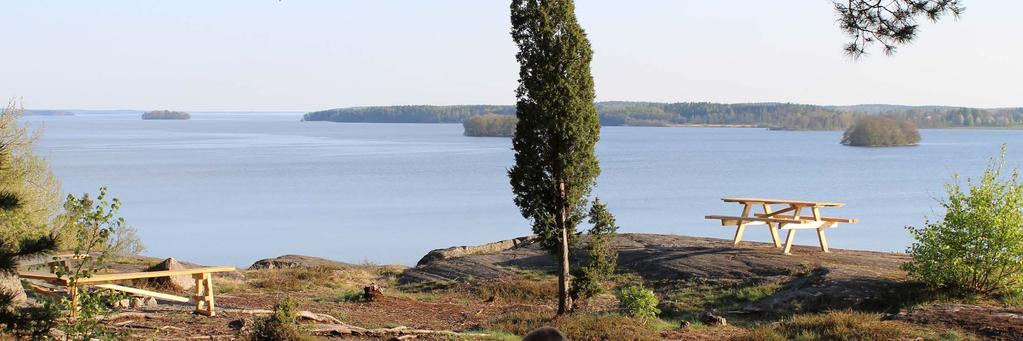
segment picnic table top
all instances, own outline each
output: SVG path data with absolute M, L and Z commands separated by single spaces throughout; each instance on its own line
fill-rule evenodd
M 779 204 L 785 204 L 797 206 L 831 207 L 841 207 L 846 205 L 845 203 L 837 202 L 813 201 L 797 200 L 779 199 L 757 198 L 732 197 L 730 198 L 722 198 L 722 201 L 726 202 L 745 203 Z
M 173 276 L 180 275 L 186 275 L 204 273 L 227 272 L 236 270 L 236 267 L 200 267 L 187 269 L 123 273 L 97 274 L 87 278 L 81 278 L 76 282 L 80 284 L 95 283 L 99 283 L 122 280 Z M 47 273 L 19 272 L 18 275 L 23 278 L 44 280 L 51 281 L 61 281 L 66 279 L 62 277 L 57 277 L 55 274 Z

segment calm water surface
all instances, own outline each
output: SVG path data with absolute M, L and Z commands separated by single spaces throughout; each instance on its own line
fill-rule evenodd
M 351 124 L 299 121 L 300 114 L 195 113 L 190 121 L 144 121 L 133 115 L 85 115 L 66 117 L 27 117 L 22 120 L 45 129 L 37 151 L 49 159 L 66 192 L 94 192 L 104 184 L 123 201 L 122 216 L 138 229 L 150 255 L 205 263 L 246 266 L 257 259 L 291 253 L 320 256 L 344 261 L 412 264 L 429 249 L 480 243 L 526 235 L 530 228 L 514 206 L 505 172 L 512 162 L 509 138 L 465 138 L 458 124 Z M 1009 163 L 1016 166 L 1023 157 L 1023 132 L 1002 130 L 924 130 L 920 147 L 868 149 L 839 146 L 840 132 L 781 132 L 758 129 L 605 127 L 597 150 L 603 169 L 595 192 L 613 209 L 624 232 L 665 233 L 729 238 L 734 231 L 702 218 L 706 214 L 739 214 L 739 206 L 718 201 L 726 196 L 759 196 L 848 202 L 847 207 L 823 211 L 829 215 L 863 219 L 830 231 L 829 242 L 835 247 L 901 252 L 912 241 L 903 226 L 920 224 L 938 208 L 933 198 L 943 195 L 942 184 L 955 172 L 975 178 L 1002 143 L 1009 143 Z M 770 241 L 766 229 L 755 228 L 746 233 L 749 240 Z M 813 245 L 817 241 L 813 233 L 801 233 L 795 243 Z

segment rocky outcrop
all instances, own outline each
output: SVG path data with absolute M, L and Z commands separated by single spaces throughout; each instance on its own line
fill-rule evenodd
M 905 254 L 832 249 L 832 253 L 822 253 L 817 247 L 795 246 L 791 256 L 784 255 L 771 244 L 745 242 L 739 247 L 733 247 L 731 240 L 670 235 L 636 234 L 620 234 L 613 242 L 619 253 L 618 265 L 619 271 L 638 274 L 647 282 L 655 285 L 694 281 L 710 281 L 723 284 L 755 284 L 776 283 L 781 287 L 776 293 L 741 309 L 750 312 L 800 312 L 832 309 L 861 308 L 881 311 L 893 308 L 891 297 L 898 294 L 905 274 L 899 266 L 909 258 Z M 557 260 L 536 243 L 524 243 L 494 252 L 464 254 L 457 257 L 435 257 L 402 273 L 399 283 L 440 282 L 515 278 L 522 275 L 520 269 L 554 272 Z M 582 236 L 573 258 L 581 262 L 586 262 L 585 247 L 588 238 Z
M 27 301 L 27 297 L 20 280 L 17 276 L 12 274 L 0 273 L 0 294 L 4 294 L 11 295 L 12 299 L 12 305 L 17 306 L 23 306 Z
M 299 255 L 286 255 L 278 257 L 264 259 L 254 262 L 249 268 L 249 270 L 272 269 L 304 268 L 321 267 L 332 267 L 339 268 L 352 266 L 352 264 L 316 257 Z
M 536 236 L 527 236 L 513 239 L 505 240 L 474 246 L 459 246 L 442 249 L 438 249 L 431 251 L 419 260 L 416 267 L 426 265 L 434 261 L 462 257 L 471 255 L 495 253 L 505 251 L 533 241 Z
M 166 288 L 177 291 L 185 291 L 193 289 L 195 284 L 194 279 L 189 275 L 181 275 L 179 276 L 161 277 L 148 279 L 149 285 Z M 145 270 L 148 271 L 158 271 L 177 270 L 188 269 L 186 267 L 173 258 L 168 258 L 163 261 Z

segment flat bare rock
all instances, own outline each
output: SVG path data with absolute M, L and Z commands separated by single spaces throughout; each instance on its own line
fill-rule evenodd
M 352 264 L 317 257 L 298 255 L 284 255 L 277 257 L 264 259 L 257 261 L 250 266 L 248 270 L 273 269 L 304 268 L 324 267 L 339 268 L 352 267 Z
M 771 244 L 746 242 L 735 248 L 730 240 L 672 235 L 639 234 L 620 234 L 614 242 L 619 251 L 619 272 L 636 273 L 650 284 L 708 280 L 726 282 L 778 283 L 782 286 L 775 294 L 744 308 L 751 312 L 773 312 L 819 310 L 858 307 L 866 307 L 883 310 L 886 298 L 898 293 L 899 281 L 906 276 L 899 266 L 909 258 L 905 254 L 834 249 L 829 253 L 824 253 L 815 247 L 794 246 L 792 255 L 785 255 Z M 521 270 L 555 271 L 556 259 L 535 243 L 523 243 L 514 247 L 495 252 L 474 254 L 444 259 L 437 259 L 406 270 L 398 280 L 402 283 L 414 283 L 512 278 L 520 275 Z M 572 257 L 585 261 L 586 255 L 577 251 Z M 584 235 L 577 250 L 583 250 L 586 240 Z

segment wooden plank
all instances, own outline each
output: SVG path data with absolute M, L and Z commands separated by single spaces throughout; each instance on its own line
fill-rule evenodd
M 820 221 L 810 221 L 796 224 L 783 224 L 780 230 L 810 229 L 814 229 L 827 228 L 837 226 L 837 223 Z
M 56 275 L 48 273 L 19 272 L 18 275 L 19 277 L 27 279 L 32 279 L 41 280 L 54 283 L 66 285 L 67 283 L 66 278 L 58 278 Z
M 722 198 L 722 201 L 727 202 L 761 204 L 786 204 L 798 206 L 834 207 L 841 207 L 847 204 L 839 202 L 815 201 L 780 199 L 760 198 L 754 198 L 734 197 L 732 198 Z
M 820 221 L 834 222 L 839 223 L 855 223 L 859 222 L 859 218 L 848 218 L 826 217 L 820 217 Z M 790 215 L 773 215 L 769 218 L 786 219 L 794 219 L 794 216 Z M 768 217 L 767 215 L 758 213 L 754 216 L 761 217 Z
M 97 284 L 92 286 L 100 288 L 125 292 L 137 295 L 147 296 L 163 300 L 186 303 L 192 302 L 189 298 L 180 296 L 162 293 L 119 285 L 111 284 Z
M 776 223 L 795 224 L 801 223 L 805 222 L 802 220 L 787 218 L 774 218 L 752 217 L 729 216 L 713 215 L 709 215 L 704 217 L 705 219 L 714 220 L 744 221 L 747 222 L 764 222 L 762 223 L 771 222 Z
M 128 273 L 106 274 L 93 275 L 92 277 L 79 279 L 77 283 L 84 284 L 108 282 L 122 280 L 149 278 L 164 277 L 182 275 L 191 275 L 205 273 L 226 272 L 236 270 L 236 267 L 205 267 L 201 268 L 163 271 L 141 272 Z

